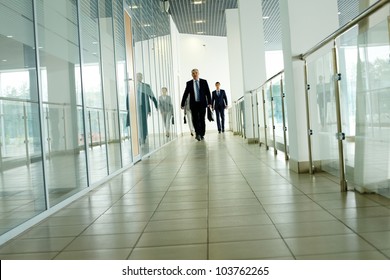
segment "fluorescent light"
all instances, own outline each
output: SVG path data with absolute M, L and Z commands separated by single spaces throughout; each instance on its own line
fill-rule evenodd
M 202 31 L 198 31 L 197 34 L 204 34 L 206 32 Z
M 13 36 L 12 35 L 8 35 L 5 37 L 9 38 L 13 38 Z
M 264 21 L 265 19 L 269 19 L 269 16 L 263 16 Z
M 196 0 L 191 3 L 195 5 L 203 4 L 205 2 L 201 0 Z
M 144 24 L 143 27 L 150 27 L 152 25 L 148 24 Z
M 201 23 L 205 23 L 205 20 L 196 20 L 195 23 L 200 24 Z

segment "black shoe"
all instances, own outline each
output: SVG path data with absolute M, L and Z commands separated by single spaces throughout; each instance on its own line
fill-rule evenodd
M 199 141 L 201 140 L 201 136 L 200 135 L 196 135 L 195 139 Z
M 218 132 L 219 133 L 221 133 L 220 129 Z
M 201 140 L 205 139 L 204 138 L 204 136 L 200 136 Z
M 224 133 L 224 129 L 222 129 L 222 133 Z

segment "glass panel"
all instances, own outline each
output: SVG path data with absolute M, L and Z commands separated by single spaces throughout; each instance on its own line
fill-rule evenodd
M 289 139 L 288 137 L 289 133 L 287 131 L 289 127 L 288 124 L 288 117 L 287 119 L 288 114 L 286 100 L 285 82 L 284 75 L 282 75 L 282 79 L 281 81 L 283 85 L 283 89 L 284 99 L 283 97 L 284 113 L 285 125 L 286 129 L 287 129 L 285 133 L 286 137 L 286 141 L 285 142 L 287 153 L 289 153 Z
M 267 146 L 269 147 L 273 147 L 274 144 L 273 137 L 272 109 L 272 99 L 271 88 L 272 84 L 270 83 L 268 83 L 265 87 L 265 109 L 266 115 L 267 135 Z
M 343 54 L 341 64 L 344 69 L 346 78 L 341 81 L 342 90 L 343 126 L 346 132 L 345 151 L 347 179 L 355 185 L 360 190 L 379 193 L 390 198 L 390 169 L 389 165 L 390 153 L 390 97 L 389 92 L 390 88 L 389 39 L 389 25 L 388 12 L 385 17 L 379 16 L 370 17 L 369 21 L 363 23 L 355 29 L 345 34 L 340 38 L 343 44 L 340 52 Z M 389 5 L 384 9 L 389 9 Z
M 107 155 L 105 141 L 105 128 L 103 104 L 103 98 L 101 78 L 100 55 L 100 44 L 98 20 L 98 1 L 82 0 L 79 2 L 81 14 L 80 19 L 81 38 L 83 47 L 82 52 L 83 63 L 82 66 L 83 88 L 86 111 L 86 132 L 87 130 L 86 141 L 89 149 L 88 158 L 89 176 L 92 184 L 104 178 L 108 174 L 107 159 Z
M 276 149 L 281 151 L 284 152 L 284 145 L 283 126 L 282 105 L 282 99 L 280 81 L 281 76 L 279 76 L 272 80 L 273 107 L 274 113 L 275 136 L 276 144 Z
M 74 1 L 48 0 L 38 0 L 37 5 L 39 33 L 38 39 L 41 70 L 45 122 L 44 127 L 46 141 L 45 145 L 47 153 L 45 157 L 47 169 L 45 175 L 47 179 L 50 206 L 56 204 L 87 186 L 86 161 L 84 145 L 79 145 L 79 139 L 84 137 L 79 133 L 84 130 L 83 123 L 80 119 L 79 108 L 81 108 L 80 97 L 76 95 L 82 92 L 79 87 L 80 73 L 80 64 L 77 22 L 77 8 Z
M 313 132 L 312 137 L 312 157 L 316 165 L 320 164 L 322 170 L 339 177 L 339 166 L 338 143 L 335 135 L 337 132 L 336 111 L 333 79 L 332 52 L 330 47 L 326 46 L 317 54 L 312 56 L 308 62 L 308 84 L 310 85 L 309 96 L 309 102 L 310 120 L 311 128 Z
M 263 96 L 263 89 L 261 88 L 257 91 L 256 95 L 257 95 L 258 113 L 259 125 L 259 137 L 260 145 L 266 144 L 265 143 L 266 139 L 265 138 L 265 132 L 264 115 Z
M 2 0 L 0 4 L 0 55 L 1 59 L 0 64 L 0 186 L 1 190 L 0 195 L 1 204 L 0 213 L 0 235 L 8 231 L 40 213 L 46 209 L 44 186 L 41 143 L 40 120 L 38 98 L 37 80 L 32 1 L 18 0 Z
M 104 116 L 106 127 L 106 138 L 108 157 L 109 174 L 110 174 L 120 169 L 121 167 L 120 134 L 119 119 L 118 100 L 116 84 L 116 72 L 114 52 L 114 45 L 112 11 L 112 0 L 101 0 L 99 3 L 99 21 L 101 45 L 102 74 L 103 80 L 104 104 Z
M 124 18 L 124 13 L 122 1 L 114 1 L 114 18 L 115 50 L 116 68 L 117 80 L 118 100 L 120 116 L 119 119 L 121 142 L 122 157 L 123 165 L 126 166 L 132 162 L 132 153 L 130 137 L 130 127 L 127 123 L 127 86 L 128 84 L 126 70 L 126 62 L 125 41 Z
M 170 24 L 169 17 L 166 13 L 161 13 L 160 6 L 151 1 L 147 2 L 143 2 L 142 6 L 134 4 L 134 1 L 126 0 L 127 8 L 132 19 L 132 24 L 134 28 L 134 65 L 135 63 L 137 102 L 138 133 L 141 154 L 144 155 L 154 150 L 170 139 L 166 135 L 161 116 L 161 112 L 158 112 L 158 101 L 163 87 L 167 88 L 168 95 L 172 96 L 176 95 L 170 90 L 173 89 L 172 77 L 170 77 L 171 84 L 166 79 L 172 71 L 172 59 L 170 59 L 170 52 L 167 47 L 167 42 L 170 42 Z
M 164 40 L 164 48 L 165 46 L 164 52 L 160 55 L 164 55 L 165 61 L 164 59 L 165 65 L 165 70 L 163 70 L 163 85 L 167 86 L 168 93 L 171 97 L 173 108 L 172 122 L 175 123 L 171 127 L 170 131 L 170 135 L 171 139 L 177 138 L 177 125 L 182 121 L 175 117 L 176 113 L 174 112 L 180 108 L 180 101 L 175 98 L 181 94 L 175 94 L 174 87 L 174 80 L 173 67 L 172 65 L 173 61 L 171 47 L 172 44 L 171 39 L 171 35 L 163 36 Z M 225 117 L 225 126 L 229 126 L 228 112 L 226 110 Z

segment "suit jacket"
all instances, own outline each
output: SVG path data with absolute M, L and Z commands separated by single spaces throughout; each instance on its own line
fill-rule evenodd
M 168 95 L 160 95 L 159 100 L 159 108 L 161 112 L 166 113 L 173 113 L 173 106 L 171 101 L 171 97 Z
M 211 95 L 207 80 L 201 79 L 199 79 L 199 89 L 200 101 L 204 107 L 206 107 L 211 104 Z M 186 87 L 184 92 L 183 95 L 181 103 L 181 107 L 185 107 L 186 102 L 188 95 L 190 99 L 190 109 L 193 110 L 193 107 L 195 103 L 195 99 L 194 82 L 195 81 L 191 80 L 186 83 Z
M 218 97 L 217 92 L 215 89 L 212 93 L 212 105 L 214 109 L 225 109 L 225 108 L 228 104 L 227 97 L 225 91 L 222 89 L 220 89 L 220 93 Z

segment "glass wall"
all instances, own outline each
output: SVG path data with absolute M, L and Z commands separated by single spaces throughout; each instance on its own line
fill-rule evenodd
M 0 185 L 1 189 L 0 196 L 0 235 L 40 213 L 46 209 L 46 195 L 44 186 L 42 145 L 41 120 L 41 109 L 39 102 L 37 81 L 36 46 L 34 35 L 34 13 L 32 1 L 18 0 L 1 0 L 0 5 L 0 118 Z
M 111 175 L 134 163 L 131 127 L 128 122 L 128 115 L 138 116 L 137 122 L 147 127 L 137 130 L 135 135 L 142 131 L 144 154 L 154 151 L 176 136 L 173 124 L 166 131 L 163 120 L 162 107 L 159 102 L 163 86 L 169 95 L 173 92 L 169 16 L 160 8 L 160 1 L 149 1 L 141 6 L 130 1 L 114 0 L 0 0 L 0 206 L 0 242 L 4 242 L 2 235 L 41 213 L 44 219 L 46 210 L 54 206 L 60 207 L 69 202 L 88 187 L 96 186 Z M 138 112 L 129 114 L 128 91 L 130 82 L 139 85 Z M 134 23 L 132 36 L 126 36 L 124 18 L 130 16 Z M 149 111 L 139 109 L 148 103 L 150 104 Z M 128 53 L 126 46 L 133 46 L 134 53 Z M 135 73 L 142 73 L 137 77 L 127 69 L 136 69 Z M 176 103 L 172 94 L 171 103 Z
M 56 204 L 80 190 L 87 187 L 86 162 L 84 145 L 80 144 L 80 135 L 84 130 L 84 125 L 82 111 L 82 102 L 80 82 L 80 66 L 77 5 L 73 1 L 49 0 L 38 0 L 36 6 L 38 31 L 37 44 L 39 49 L 40 75 L 42 89 L 41 93 L 44 120 L 43 127 L 45 143 L 45 175 L 47 186 L 49 206 Z
M 82 65 L 81 63 L 82 73 L 83 97 L 85 108 L 85 127 L 86 135 L 82 137 L 87 145 L 88 159 L 88 165 L 90 182 L 94 183 L 104 178 L 108 173 L 107 152 L 105 143 L 106 141 L 106 129 L 104 109 L 102 80 L 101 75 L 101 46 L 99 30 L 99 18 L 98 13 L 99 9 L 97 1 L 79 0 L 80 10 L 80 28 L 82 48 Z
M 141 143 L 141 154 L 144 155 L 169 141 L 176 136 L 176 131 L 174 123 L 174 108 L 178 106 L 178 101 L 175 99 L 173 79 L 171 45 L 170 26 L 168 14 L 162 12 L 161 1 L 153 0 L 147 2 L 139 5 L 137 1 L 126 0 L 127 9 L 133 21 L 134 41 L 134 51 L 135 83 L 137 109 L 138 129 L 139 142 Z

